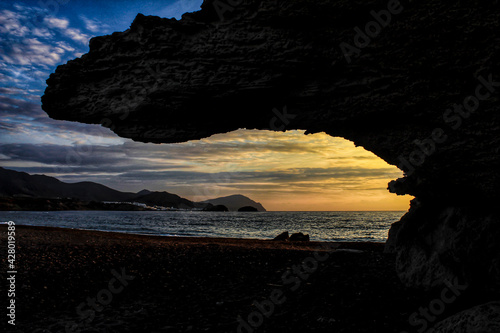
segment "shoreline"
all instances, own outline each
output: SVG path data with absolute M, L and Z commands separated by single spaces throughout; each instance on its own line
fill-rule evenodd
M 310 236 L 310 241 L 321 242 L 386 243 L 388 236 L 388 231 L 393 223 L 400 220 L 401 214 L 393 212 L 317 212 L 313 213 L 281 212 L 267 212 L 247 213 L 229 212 L 225 213 L 215 212 L 185 212 L 121 212 L 75 211 L 45 212 L 0 212 L 1 221 L 12 220 L 18 225 L 57 227 L 86 230 L 95 230 L 143 235 L 155 235 L 179 237 L 199 237 L 257 239 L 273 239 L 287 230 L 291 234 L 301 232 Z
M 310 241 L 306 242 L 298 241 L 275 241 L 271 239 L 215 237 L 177 236 L 159 235 L 139 234 L 113 231 L 93 230 L 73 228 L 26 225 L 16 225 L 16 230 L 37 231 L 42 231 L 54 233 L 65 233 L 69 236 L 72 235 L 80 237 L 85 236 L 92 236 L 110 240 L 137 241 L 179 244 L 217 245 L 224 246 L 234 246 L 246 248 L 268 248 L 286 250 L 286 249 L 312 251 L 316 250 L 321 251 L 329 251 L 324 249 L 325 245 L 333 246 L 338 249 L 348 249 L 378 251 L 383 251 L 386 242 L 340 242 Z M 0 232 L 5 232 L 7 225 L 2 223 L 0 226 Z

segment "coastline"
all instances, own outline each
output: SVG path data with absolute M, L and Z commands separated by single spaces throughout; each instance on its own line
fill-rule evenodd
M 31 234 L 40 231 L 39 237 L 44 235 L 52 241 L 56 241 L 61 240 L 61 235 L 65 242 L 69 240 L 73 241 L 74 246 L 87 237 L 98 238 L 102 241 L 145 242 L 163 244 L 163 245 L 188 244 L 192 245 L 196 244 L 201 246 L 206 245 L 232 246 L 244 248 L 261 248 L 287 250 L 320 251 L 329 251 L 324 248 L 329 245 L 339 249 L 369 250 L 374 251 L 383 251 L 385 244 L 384 242 L 335 242 L 313 241 L 304 242 L 300 241 L 291 242 L 289 241 L 275 241 L 271 239 L 246 238 L 214 237 L 177 236 L 141 234 L 123 232 L 72 228 L 28 225 L 16 225 L 16 229 L 25 231 Z M 0 224 L 0 232 L 7 228 L 7 224 Z
M 17 225 L 25 225 L 70 228 L 89 230 L 114 231 L 134 234 L 189 237 L 213 237 L 255 239 L 273 239 L 286 230 L 291 234 L 299 232 L 310 235 L 310 240 L 320 242 L 373 242 L 378 243 L 386 241 L 390 225 L 402 217 L 400 212 L 267 212 L 248 213 L 232 212 L 173 212 L 73 211 L 60 211 L 56 212 L 38 211 L 23 212 L 19 211 L 0 212 L 1 221 L 15 221 Z

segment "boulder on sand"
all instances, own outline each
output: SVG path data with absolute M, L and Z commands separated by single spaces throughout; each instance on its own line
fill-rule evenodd
M 309 241 L 310 239 L 308 234 L 304 235 L 303 233 L 299 232 L 300 233 L 295 233 L 290 236 L 289 240 L 292 241 Z
M 276 241 L 285 241 L 289 240 L 289 235 L 288 231 L 286 231 L 282 233 L 277 236 L 272 240 Z

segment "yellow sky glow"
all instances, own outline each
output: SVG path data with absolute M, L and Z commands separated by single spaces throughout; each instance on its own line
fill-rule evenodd
M 188 161 L 193 171 L 216 173 L 225 172 L 225 177 L 214 176 L 213 182 L 196 189 L 196 193 L 183 193 L 186 197 L 198 201 L 210 198 L 240 193 L 262 203 L 269 211 L 331 211 L 354 210 L 407 210 L 412 196 L 398 196 L 387 191 L 387 182 L 403 176 L 403 172 L 361 147 L 355 147 L 353 143 L 342 138 L 332 137 L 324 133 L 305 135 L 303 131 L 274 132 L 251 130 L 240 130 L 229 133 L 216 135 L 202 140 L 179 144 L 184 150 L 195 149 L 211 152 L 207 155 L 199 154 L 198 158 Z M 242 179 L 242 174 L 256 176 Z

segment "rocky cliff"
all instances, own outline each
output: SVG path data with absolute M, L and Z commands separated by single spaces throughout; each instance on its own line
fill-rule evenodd
M 91 39 L 89 53 L 58 68 L 47 81 L 48 86 L 42 99 L 44 109 L 52 118 L 103 124 L 122 136 L 145 142 L 180 142 L 243 128 L 279 130 L 304 129 L 309 133 L 321 131 L 350 140 L 406 171 L 406 176 L 388 184 L 392 192 L 417 196 L 409 213 L 391 229 L 387 248 L 398 253 L 397 268 L 401 278 L 409 285 L 428 288 L 455 276 L 474 282 L 482 281 L 493 287 L 500 285 L 500 245 L 499 216 L 494 207 L 499 198 L 500 84 L 500 2 L 462 1 L 448 3 L 437 1 L 419 1 L 275 0 L 205 0 L 201 11 L 185 15 L 179 20 L 138 15 L 128 31 Z
M 237 195 L 233 195 L 222 197 L 216 198 L 203 201 L 202 203 L 209 203 L 215 206 L 218 205 L 222 205 L 227 207 L 229 211 L 236 211 L 240 208 L 245 206 L 249 206 L 253 207 L 258 211 L 267 211 L 260 203 L 253 200 L 245 196 L 240 194 L 235 194 Z

